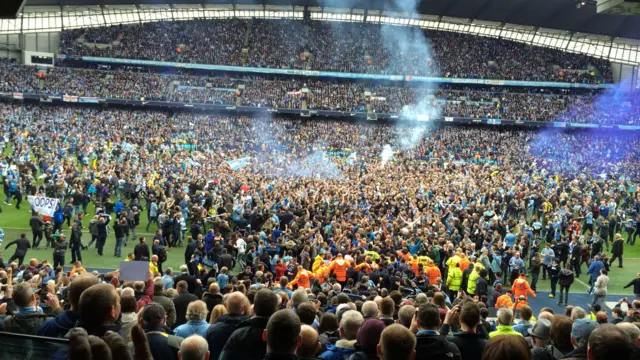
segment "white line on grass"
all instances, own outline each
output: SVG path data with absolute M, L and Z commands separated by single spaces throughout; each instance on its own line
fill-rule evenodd
M 590 285 L 587 284 L 578 278 L 576 276 L 575 281 L 576 281 L 584 286 L 588 289 L 590 289 Z
M 31 230 L 31 228 L 15 227 L 0 227 L 1 228 L 6 231 L 7 230 Z M 155 235 L 155 233 L 137 232 L 135 233 L 138 235 Z

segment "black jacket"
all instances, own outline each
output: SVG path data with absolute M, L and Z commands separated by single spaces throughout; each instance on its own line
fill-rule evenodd
M 476 333 L 459 332 L 447 337 L 448 341 L 456 345 L 459 350 L 460 350 L 462 359 L 467 360 L 480 360 L 485 346 L 487 344 L 488 340 Z
M 55 256 L 64 256 L 68 247 L 68 244 L 66 240 L 61 240 L 63 241 L 56 241 L 54 245 L 54 249 L 53 254 Z
M 228 254 L 223 254 L 219 257 L 218 261 L 218 265 L 221 270 L 223 266 L 228 268 L 226 269 L 232 270 L 235 264 L 235 260 L 234 259 L 231 255 L 227 253 Z
M 363 351 L 357 351 L 352 354 L 351 355 L 348 360 L 378 360 L 378 358 L 377 354 L 369 354 Z
M 573 248 L 572 252 L 571 253 L 571 261 L 580 261 L 581 256 L 581 252 L 582 248 L 580 244 L 576 244 Z
M 438 335 L 420 334 L 419 331 L 416 337 L 417 342 L 416 345 L 416 359 L 445 360 L 461 360 L 461 353 L 457 346 L 453 343 L 448 341 L 444 335 Z
M 42 231 L 42 227 L 43 227 L 45 223 L 44 222 L 38 215 L 34 215 L 36 216 L 32 216 L 30 220 L 30 226 L 33 232 L 34 231 Z
M 76 244 L 81 245 L 82 230 L 78 227 L 76 227 L 72 229 L 72 231 L 70 241 L 70 245 L 72 245 Z
M 321 344 L 323 351 L 326 350 L 329 345 L 334 345 L 340 338 L 339 330 L 334 330 L 336 331 L 327 331 L 319 335 L 319 340 Z
M 135 246 L 134 250 L 134 254 L 135 260 L 149 260 L 150 258 L 149 246 L 144 243 L 140 243 Z
M 635 278 L 624 287 L 625 288 L 627 288 L 633 285 L 633 293 L 637 295 L 638 294 L 640 294 L 640 278 Z
M 20 334 L 35 335 L 38 331 L 42 324 L 48 320 L 53 318 L 54 316 L 39 312 L 37 313 L 32 313 L 23 315 L 21 314 L 16 314 L 8 316 L 4 319 L 4 326 L 3 330 L 8 332 Z
M 208 319 L 211 312 L 216 305 L 224 304 L 223 303 L 223 296 L 220 294 L 215 294 L 207 292 L 203 294 L 202 300 L 207 304 L 208 314 L 207 319 Z
M 113 226 L 114 230 L 115 237 L 118 238 L 124 238 L 125 236 L 125 231 L 127 230 L 128 226 L 126 223 L 120 224 L 122 223 L 118 223 Z
M 207 331 L 206 338 L 209 346 L 210 356 L 210 360 L 218 360 L 221 353 L 226 343 L 231 336 L 237 326 L 247 319 L 247 315 L 239 315 L 227 314 L 219 318 L 216 324 L 211 325 Z
M 179 281 L 183 281 L 183 280 L 187 283 L 188 287 L 188 292 L 194 294 L 195 294 L 196 290 L 196 279 L 194 276 L 187 274 L 189 273 L 184 273 L 179 275 L 174 278 L 174 288 L 176 288 Z
M 174 298 L 173 301 L 175 306 L 176 312 L 176 320 L 175 327 L 186 323 L 186 313 L 188 305 L 192 302 L 198 300 L 198 297 L 190 293 L 182 293 Z
M 18 256 L 22 256 L 26 255 L 28 249 L 32 247 L 28 239 L 24 238 L 20 238 L 8 243 L 5 247 L 5 249 L 6 249 L 13 245 L 16 245 L 15 255 Z
M 621 239 L 614 241 L 611 250 L 612 255 L 621 256 L 623 255 L 623 240 Z
M 563 286 L 570 287 L 574 281 L 574 272 L 569 269 L 564 268 L 559 271 L 558 276 L 558 280 L 559 284 Z
M 584 348 L 577 348 L 565 355 L 562 359 L 568 360 L 572 360 L 587 359 L 587 349 L 586 347 Z
M 488 296 L 488 285 L 486 280 L 482 277 L 478 277 L 477 281 L 476 282 L 476 295 L 481 296 L 483 295 Z
M 241 323 L 236 327 L 231 336 L 226 343 L 219 358 L 221 360 L 231 360 L 235 359 L 252 360 L 261 360 L 266 353 L 266 343 L 262 339 L 263 332 L 266 328 L 269 317 L 259 317 L 255 316 Z
M 110 217 L 107 217 L 104 222 L 97 221 L 99 222 L 96 225 L 97 233 L 98 237 L 106 237 L 107 235 L 107 226 L 110 221 Z
M 185 249 L 185 257 L 186 261 L 188 259 L 189 261 L 191 257 L 195 251 L 197 247 L 197 242 L 196 240 L 192 240 L 192 241 L 187 243 L 187 245 Z

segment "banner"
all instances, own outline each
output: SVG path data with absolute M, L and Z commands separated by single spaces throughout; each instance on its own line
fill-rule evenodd
M 122 149 L 125 151 L 130 152 L 134 152 L 135 150 L 135 146 L 132 144 L 125 142 L 123 142 L 122 145 Z
M 53 217 L 53 215 L 57 207 L 58 203 L 58 199 L 51 198 L 40 196 L 28 196 L 28 201 L 31 205 L 32 209 L 39 213 L 44 215 Z
M 619 129 L 624 130 L 640 130 L 640 126 L 632 125 L 618 125 Z
M 12 95 L 14 99 L 22 99 L 24 98 L 23 93 L 13 93 Z
M 78 96 L 64 95 L 63 96 L 63 101 L 66 102 L 78 102 Z
M 599 128 L 599 124 L 580 123 L 569 123 L 570 127 L 587 128 Z
M 82 103 L 95 103 L 95 104 L 99 103 L 99 98 L 95 97 L 81 97 L 77 99 L 77 102 Z
M 227 163 L 232 169 L 232 170 L 236 171 L 246 166 L 247 165 L 250 158 L 248 157 L 244 157 L 246 158 L 242 158 L 233 160 L 228 160 Z
M 517 81 L 513 80 L 456 78 L 415 76 L 372 74 L 335 72 L 329 71 L 318 71 L 270 68 L 258 68 L 237 66 L 217 65 L 190 63 L 182 63 L 158 61 L 133 59 L 111 58 L 83 56 L 82 60 L 88 62 L 93 62 L 111 64 L 121 64 L 147 66 L 155 66 L 218 71 L 269 74 L 312 76 L 353 79 L 366 79 L 395 81 L 441 83 L 477 84 L 528 87 L 580 88 L 596 89 L 613 88 L 615 84 L 591 84 L 560 82 Z

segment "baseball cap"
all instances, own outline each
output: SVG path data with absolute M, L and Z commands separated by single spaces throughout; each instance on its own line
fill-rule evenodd
M 142 317 L 144 322 L 149 323 L 155 323 L 164 319 L 165 315 L 165 310 L 160 304 L 156 303 L 151 303 L 146 305 L 143 309 Z
M 549 320 L 545 319 L 538 319 L 532 328 L 529 328 L 528 331 L 529 334 L 538 338 L 544 339 L 548 339 L 550 330 L 551 323 Z
M 575 320 L 572 326 L 571 336 L 577 341 L 583 340 L 587 340 L 592 331 L 600 325 L 591 319 L 584 318 Z

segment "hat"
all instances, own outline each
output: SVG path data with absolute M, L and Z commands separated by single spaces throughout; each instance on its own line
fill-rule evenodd
M 164 319 L 165 315 L 165 310 L 160 304 L 156 303 L 151 303 L 144 306 L 142 316 L 144 323 L 155 323 Z
M 364 321 L 358 331 L 356 337 L 357 344 L 364 352 L 369 353 L 375 353 L 378 344 L 382 333 L 385 328 L 384 322 L 378 319 L 370 318 Z
M 583 340 L 587 340 L 591 333 L 595 328 L 599 326 L 599 324 L 591 319 L 584 318 L 575 320 L 572 326 L 571 336 L 575 339 L 576 342 Z
M 545 319 L 538 319 L 534 325 L 533 327 L 528 329 L 528 333 L 533 336 L 537 338 L 544 339 L 548 339 L 550 330 L 551 323 L 549 320 Z

